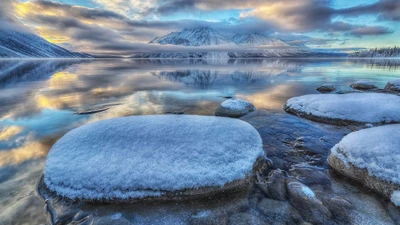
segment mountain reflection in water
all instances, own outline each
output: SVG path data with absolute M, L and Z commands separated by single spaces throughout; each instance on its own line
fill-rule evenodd
M 18 224 L 28 221 L 33 224 L 45 223 L 43 204 L 35 194 L 35 183 L 41 174 L 46 156 L 52 144 L 61 136 L 73 128 L 95 121 L 122 116 L 171 113 L 177 111 L 189 114 L 212 115 L 216 107 L 227 98 L 238 98 L 250 101 L 260 110 L 283 113 L 282 107 L 287 99 L 294 96 L 319 93 L 314 89 L 325 83 L 333 84 L 341 91 L 348 91 L 350 83 L 360 79 L 368 79 L 382 89 L 388 80 L 400 77 L 399 60 L 295 59 L 216 59 L 212 60 L 188 59 L 165 60 L 161 59 L 115 59 L 111 60 L 0 60 L 0 146 L 0 224 L 11 222 Z

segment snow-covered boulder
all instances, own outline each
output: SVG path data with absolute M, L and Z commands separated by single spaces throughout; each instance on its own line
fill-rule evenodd
M 321 87 L 316 88 L 316 90 L 322 93 L 326 93 L 331 92 L 336 90 L 336 89 L 333 85 L 329 84 L 324 84 L 320 86 Z
M 396 124 L 366 129 L 351 133 L 343 138 L 339 143 L 332 148 L 328 161 L 329 165 L 340 173 L 361 183 L 384 196 L 391 199 L 394 204 L 400 206 L 400 129 L 400 125 Z
M 230 99 L 221 103 L 221 105 L 216 109 L 215 114 L 217 116 L 233 117 L 236 118 L 249 114 L 251 112 L 255 111 L 255 109 L 254 105 L 250 102 L 242 100 L 236 100 Z
M 353 89 L 362 90 L 368 90 L 377 88 L 374 84 L 367 80 L 360 80 L 355 82 L 350 85 Z
M 53 145 L 47 157 L 44 173 L 44 183 L 47 189 L 59 195 L 72 199 L 78 199 L 86 201 L 104 201 L 108 202 L 117 201 L 121 202 L 142 199 L 180 199 L 207 196 L 219 193 L 240 190 L 248 186 L 253 169 L 264 155 L 261 138 L 257 131 L 249 124 L 243 121 L 229 118 L 181 115 L 158 115 L 154 116 L 134 116 L 105 120 L 82 126 L 69 132 Z
M 385 90 L 392 91 L 400 92 L 400 79 L 397 79 L 390 81 L 386 84 L 385 89 Z
M 363 124 L 367 123 L 376 124 L 400 123 L 400 97 L 395 95 L 379 93 L 351 93 L 349 94 L 318 94 L 306 95 L 289 99 L 284 106 L 285 111 L 305 118 L 321 122 L 340 125 L 353 124 Z

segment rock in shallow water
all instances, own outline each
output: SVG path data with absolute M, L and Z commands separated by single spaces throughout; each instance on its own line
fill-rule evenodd
M 287 180 L 287 189 L 289 196 L 289 202 L 299 211 L 302 216 L 304 220 L 316 224 L 322 224 L 326 223 L 330 220 L 331 216 L 330 212 L 316 196 L 314 192 L 310 188 L 303 184 L 297 181 L 293 180 Z
M 221 105 L 216 109 L 215 114 L 216 116 L 220 116 L 231 117 L 236 118 L 241 117 L 255 111 L 255 109 L 254 105 L 250 102 L 242 100 L 234 100 L 230 99 L 221 103 Z
M 311 120 L 338 125 L 357 124 L 364 124 L 366 123 L 377 124 L 400 123 L 400 97 L 395 95 L 378 93 L 353 93 L 349 94 L 331 94 L 319 95 L 321 94 L 306 95 L 289 99 L 284 106 L 285 111 Z
M 386 90 L 391 91 L 400 92 L 400 79 L 397 79 L 390 81 L 386 84 L 385 89 Z
M 316 90 L 322 93 L 326 93 L 335 91 L 336 89 L 333 85 L 329 84 L 324 84 L 320 86 L 321 87 L 316 88 Z
M 44 173 L 44 182 L 49 189 L 57 194 L 68 198 L 92 201 L 118 202 L 144 198 L 171 199 L 177 199 L 204 196 L 247 186 L 247 182 L 257 159 L 264 156 L 261 139 L 257 131 L 248 123 L 235 119 L 215 117 L 176 115 L 161 115 L 157 116 L 140 116 L 128 117 L 106 120 L 86 125 L 71 131 L 64 136 L 52 147 L 47 158 Z
M 343 138 L 337 145 L 332 148 L 328 161 L 329 165 L 338 172 L 359 182 L 371 189 L 392 200 L 392 202 L 400 206 L 400 195 L 396 196 L 397 191 L 400 190 L 400 138 L 400 125 L 388 125 L 386 126 L 378 127 L 366 129 L 351 133 Z
M 365 80 L 358 80 L 360 81 L 356 81 L 356 82 L 351 84 L 350 86 L 354 89 L 361 90 L 369 90 L 377 88 L 374 84 L 369 81 Z

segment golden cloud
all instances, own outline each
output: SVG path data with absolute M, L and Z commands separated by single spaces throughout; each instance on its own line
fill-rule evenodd
M 8 126 L 10 127 L 5 127 L 1 130 L 0 131 L 0 141 L 6 141 L 10 139 L 12 137 L 22 132 L 23 128 L 18 126 Z

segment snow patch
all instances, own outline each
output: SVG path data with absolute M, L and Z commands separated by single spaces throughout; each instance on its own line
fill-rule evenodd
M 400 206 L 400 191 L 394 191 L 391 196 L 391 200 L 396 206 Z
M 400 125 L 396 124 L 397 125 L 389 125 L 378 127 L 370 128 L 351 133 L 343 138 L 339 143 L 332 148 L 331 153 L 332 154 L 343 161 L 347 165 L 351 164 L 358 168 L 367 169 L 369 174 L 383 180 L 394 183 L 400 184 L 400 135 Z
M 230 99 L 221 103 L 221 106 L 228 109 L 235 110 L 243 110 L 247 108 L 245 107 L 251 106 L 249 105 L 253 104 L 247 101 L 241 100 L 236 100 Z
M 301 192 L 302 190 L 303 194 L 307 196 L 307 197 L 312 199 L 315 198 L 315 194 L 314 193 L 310 188 L 305 185 L 302 185 L 301 188 Z
M 293 110 L 296 113 L 302 113 L 322 118 L 352 121 L 362 123 L 396 123 L 400 122 L 400 97 L 395 95 L 378 93 L 353 93 L 349 94 L 323 94 L 325 95 L 315 94 L 302 96 L 289 99 L 286 104 L 285 110 L 289 111 Z
M 162 196 L 168 191 L 175 191 L 205 187 L 221 187 L 228 183 L 243 179 L 251 172 L 254 163 L 258 157 L 263 156 L 262 143 L 260 135 L 251 125 L 241 120 L 219 117 L 179 115 L 158 115 L 156 116 L 138 116 L 110 119 L 85 125 L 69 132 L 53 145 L 48 155 L 44 172 L 44 181 L 49 189 L 69 198 L 102 199 L 115 199 L 142 198 L 148 196 Z

